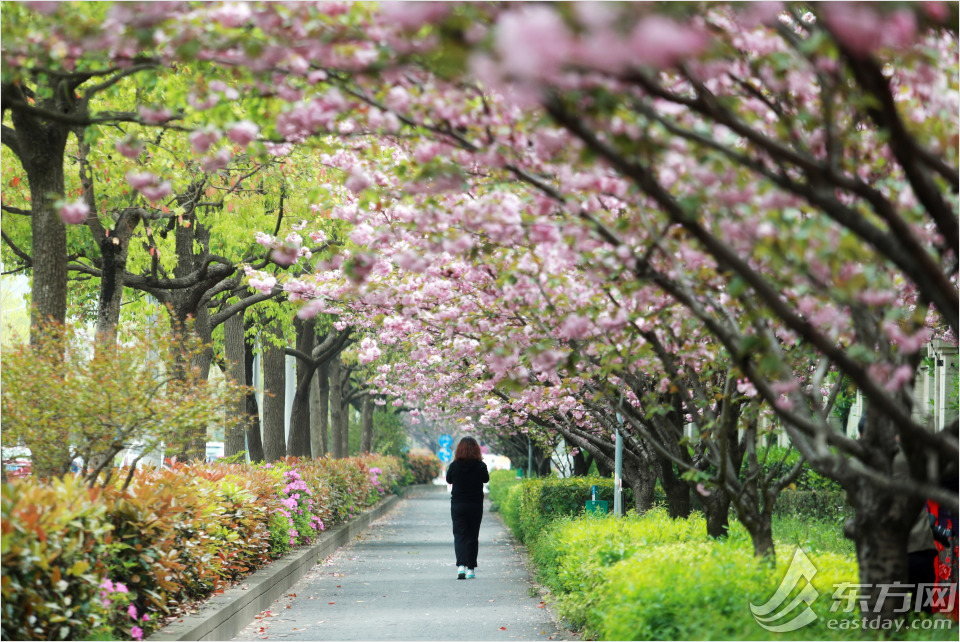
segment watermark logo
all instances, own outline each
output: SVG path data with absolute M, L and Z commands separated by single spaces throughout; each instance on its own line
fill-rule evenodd
M 905 628 L 913 630 L 950 630 L 955 622 L 945 617 L 907 618 L 909 612 L 955 613 L 957 602 L 957 583 L 919 584 L 915 585 L 898 582 L 874 584 L 857 584 L 844 582 L 835 584 L 829 613 L 845 617 L 826 617 L 825 626 L 831 630 L 895 630 L 899 632 Z M 757 624 L 769 632 L 784 633 L 795 631 L 816 621 L 820 616 L 810 607 L 821 594 L 811 583 L 818 570 L 802 549 L 798 548 L 785 575 L 773 596 L 763 605 L 749 604 Z
M 809 607 L 820 594 L 812 584 L 812 579 L 818 571 L 802 549 L 798 548 L 784 577 L 773 596 L 763 605 L 750 604 L 750 608 L 758 624 L 767 631 L 778 633 L 795 631 L 815 621 L 819 616 Z M 803 580 L 807 582 L 791 601 L 790 596 Z

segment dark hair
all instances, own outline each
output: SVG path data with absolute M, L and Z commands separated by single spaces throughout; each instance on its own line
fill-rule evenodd
M 482 452 L 479 444 L 473 437 L 465 437 L 461 439 L 456 448 L 454 457 L 456 461 L 467 460 L 482 460 Z

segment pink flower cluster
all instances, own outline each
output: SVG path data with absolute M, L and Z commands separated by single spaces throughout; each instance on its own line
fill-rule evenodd
M 151 620 L 148 613 L 139 614 L 136 606 L 132 601 L 135 595 L 130 592 L 127 586 L 121 582 L 115 582 L 105 577 L 99 585 L 100 591 L 99 595 L 101 607 L 109 611 L 114 604 L 125 612 L 127 616 L 135 623 L 130 626 L 130 635 L 135 640 L 143 640 L 144 632 L 140 625 Z M 126 604 L 125 610 L 122 605 Z
M 295 545 L 298 538 L 303 535 L 309 540 L 318 532 L 324 530 L 324 524 L 313 512 L 314 502 L 311 491 L 297 470 L 289 470 L 283 473 L 287 483 L 281 492 L 280 504 L 284 507 L 277 510 L 288 519 L 289 525 L 288 533 L 290 546 Z M 309 515 L 309 523 L 314 532 L 309 534 L 301 534 L 295 527 L 294 515 L 300 516 Z

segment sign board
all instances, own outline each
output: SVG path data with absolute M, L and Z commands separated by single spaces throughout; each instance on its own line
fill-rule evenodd
M 437 455 L 440 460 L 444 463 L 449 463 L 453 458 L 453 452 L 447 447 L 443 447 L 438 450 Z
M 445 448 L 449 449 L 453 444 L 453 440 L 452 435 L 444 434 L 439 436 L 438 442 L 441 448 Z

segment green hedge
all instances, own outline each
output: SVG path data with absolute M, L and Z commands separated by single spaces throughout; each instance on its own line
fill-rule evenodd
M 349 519 L 379 500 L 405 473 L 399 457 L 368 456 L 335 460 L 286 460 L 260 466 L 220 463 L 176 466 L 173 470 L 141 470 L 126 491 L 113 484 L 101 489 L 90 489 L 73 476 L 47 483 L 30 477 L 2 485 L 2 640 L 141 639 L 181 604 L 205 597 L 297 546 L 309 543 L 326 527 Z
M 816 472 L 809 464 L 804 464 L 800 474 L 793 484 L 795 489 L 801 491 L 814 491 L 843 492 L 842 487 L 835 481 L 825 477 Z M 764 463 L 760 468 L 764 476 L 774 470 L 778 473 L 786 473 L 800 458 L 799 451 L 778 446 L 771 446 L 768 451 Z M 786 456 L 783 464 L 778 463 Z M 757 456 L 763 456 L 762 450 Z M 744 470 L 742 476 L 747 475 Z
M 774 508 L 774 514 L 781 516 L 794 515 L 841 522 L 852 516 L 853 510 L 846 500 L 846 492 L 842 490 L 838 491 L 824 490 L 798 490 L 784 489 L 778 498 Z
M 584 512 L 586 501 L 591 499 L 593 485 L 597 486 L 597 500 L 607 501 L 609 509 L 613 509 L 614 485 L 612 479 L 591 476 L 562 478 L 550 476 L 513 484 L 499 506 L 505 521 L 521 542 L 527 543 L 528 539 L 542 531 L 552 520 L 566 516 L 574 516 Z M 632 506 L 633 492 L 627 488 L 624 493 L 624 506 Z M 497 484 L 491 479 L 491 495 L 500 497 L 501 490 L 493 490 Z
M 501 505 L 505 500 L 510 489 L 521 482 L 514 470 L 490 470 L 489 497 L 491 504 L 491 511 L 495 512 L 499 510 Z
M 731 520 L 730 536 L 720 542 L 707 537 L 704 517 L 697 512 L 685 519 L 671 519 L 663 506 L 639 515 L 631 513 L 622 518 L 577 513 L 572 503 L 580 498 L 571 489 L 590 486 L 595 480 L 539 480 L 507 483 L 504 490 L 499 476 L 491 479 L 491 495 L 505 494 L 500 510 L 506 523 L 528 547 L 540 581 L 550 589 L 557 612 L 569 625 L 582 630 L 584 639 L 651 640 L 662 639 L 883 639 L 883 631 L 829 629 L 828 621 L 843 614 L 829 612 L 836 583 L 858 583 L 858 571 L 851 543 L 841 536 L 841 522 L 789 517 L 775 518 L 774 527 L 778 558 L 775 567 L 754 558 L 750 536 L 739 522 Z M 820 595 L 813 605 L 818 621 L 789 634 L 774 634 L 758 626 L 749 604 L 762 605 L 774 595 L 799 545 L 818 569 L 812 583 Z M 904 639 L 955 639 L 955 631 L 918 629 L 899 634 Z
M 407 453 L 404 456 L 404 461 L 412 475 L 412 483 L 417 484 L 426 484 L 430 483 L 442 473 L 444 469 L 443 464 L 435 454 Z

